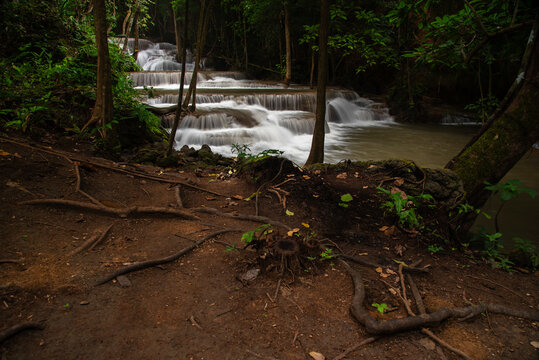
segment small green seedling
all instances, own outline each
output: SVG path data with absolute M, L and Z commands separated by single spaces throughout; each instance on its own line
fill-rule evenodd
M 379 303 L 373 303 L 372 306 L 376 308 L 376 310 L 381 314 L 385 314 L 383 313 L 389 309 L 389 308 L 387 304 L 385 303 L 377 304 Z
M 348 193 L 346 194 L 345 194 L 340 197 L 341 201 L 338 205 L 344 208 L 348 208 L 349 206 L 349 204 L 347 204 L 353 200 L 353 199 L 352 195 Z
M 327 248 L 320 254 L 320 258 L 323 260 L 328 260 L 336 257 L 338 255 L 332 254 L 333 249 L 329 248 Z
M 432 253 L 437 253 L 443 250 L 443 247 L 439 245 L 433 244 L 432 244 L 427 247 L 428 251 Z

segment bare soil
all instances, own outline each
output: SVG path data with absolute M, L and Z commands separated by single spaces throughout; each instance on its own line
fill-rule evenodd
M 539 285 L 536 274 L 503 272 L 477 257 L 444 244 L 444 250 L 433 254 L 426 249 L 444 218 L 438 214 L 423 216 L 431 231 L 412 233 L 393 227 L 395 221 L 380 210 L 381 199 L 375 188 L 382 182 L 390 183 L 392 175 L 375 167 L 350 164 L 309 172 L 285 166 L 279 171 L 281 162 L 237 176 L 226 168 L 208 168 L 189 164 L 181 168 L 168 169 L 132 164 L 119 164 L 92 156 L 89 145 L 73 139 L 50 139 L 35 145 L 48 153 L 0 138 L 0 331 L 27 321 L 43 324 L 44 330 L 26 330 L 0 343 L 3 359 L 312 359 L 310 352 L 319 352 L 330 360 L 370 336 L 349 312 L 353 293 L 352 280 L 338 258 L 325 259 L 296 256 L 297 262 L 261 253 L 272 249 L 269 242 L 287 237 L 288 230 L 276 226 L 266 247 L 257 251 L 241 243 L 242 232 L 252 231 L 263 223 L 193 211 L 200 220 L 186 220 L 170 214 L 137 215 L 123 218 L 101 212 L 56 205 L 20 205 L 23 200 L 49 198 L 91 202 L 76 189 L 77 178 L 73 159 L 79 160 L 80 188 L 107 207 L 148 206 L 179 209 L 174 184 L 145 178 L 138 175 L 181 181 L 180 192 L 184 210 L 203 207 L 217 208 L 219 213 L 255 215 L 256 199 L 246 200 L 263 184 L 280 188 L 281 202 L 273 191 L 263 191 L 258 201 L 259 214 L 299 230 L 298 240 L 311 236 L 317 244 L 382 266 L 378 268 L 349 263 L 361 271 L 366 287 L 365 307 L 379 320 L 408 316 L 396 291 L 402 292 L 395 260 L 410 264 L 422 260 L 418 267 L 428 267 L 429 273 L 412 273 L 428 311 L 485 303 L 494 303 L 528 311 L 538 311 Z M 475 359 L 537 359 L 539 353 L 532 343 L 539 341 L 539 322 L 502 315 L 486 313 L 463 321 L 452 318 L 431 329 L 436 336 Z M 418 330 L 385 336 L 348 354 L 347 359 L 456 359 L 461 357 L 437 344 Z M 98 281 L 119 268 L 141 261 L 168 256 L 221 229 L 241 229 L 211 238 L 176 261 L 127 274 L 129 284 L 123 288 L 117 279 L 96 287 Z M 70 255 L 92 235 L 101 233 L 112 224 L 110 231 L 95 248 Z M 340 195 L 347 193 L 354 195 L 347 209 L 338 205 Z M 371 303 L 387 304 L 391 311 L 378 315 Z M 260 268 L 259 276 L 248 280 L 247 271 Z M 191 185 L 225 195 L 221 196 L 195 189 Z M 440 229 L 439 238 L 449 236 Z

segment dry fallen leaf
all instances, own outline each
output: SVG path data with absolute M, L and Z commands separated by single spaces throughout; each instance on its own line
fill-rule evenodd
M 335 177 L 338 179 L 346 179 L 347 177 L 347 173 L 342 173 L 340 174 L 339 174 Z
M 313 351 L 312 350 L 309 354 L 313 359 L 318 360 L 325 360 L 325 356 L 323 354 Z
M 231 197 L 234 197 L 232 198 L 239 200 L 243 200 L 243 197 L 240 195 L 235 195 Z
M 295 228 L 287 232 L 287 235 L 291 237 L 292 236 L 294 235 L 292 234 L 299 232 L 300 230 L 299 228 Z
M 379 231 L 385 231 L 390 227 L 386 226 L 382 226 L 380 229 L 379 227 Z
M 310 178 L 308 175 L 303 175 L 303 178 L 307 180 L 311 179 Z
M 381 273 L 383 272 L 383 269 L 381 267 L 377 267 L 375 270 L 376 272 Z

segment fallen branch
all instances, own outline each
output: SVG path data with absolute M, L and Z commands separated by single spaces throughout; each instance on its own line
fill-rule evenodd
M 2 343 L 9 338 L 23 331 L 33 329 L 39 330 L 43 330 L 44 326 L 39 323 L 33 322 L 25 322 L 27 323 L 22 323 L 11 327 L 1 332 L 0 333 L 0 344 Z
M 291 228 L 287 225 L 278 221 L 269 218 L 264 216 L 259 216 L 243 214 L 222 213 L 218 209 L 206 207 L 200 207 L 198 208 L 191 208 L 190 210 L 194 212 L 205 213 L 223 217 L 237 219 L 252 221 L 262 223 L 266 223 L 277 226 L 281 227 L 287 230 L 291 230 Z
M 200 245 L 207 240 L 213 237 L 224 233 L 231 232 L 244 232 L 240 229 L 224 229 L 212 233 L 208 235 L 189 246 L 176 253 L 169 256 L 163 258 L 135 263 L 131 265 L 118 270 L 100 280 L 96 283 L 96 287 L 97 286 L 104 284 L 118 276 L 126 274 L 132 272 L 159 265 L 165 264 L 176 260 Z
M 21 205 L 57 205 L 70 207 L 74 208 L 90 210 L 118 216 L 123 218 L 131 216 L 140 215 L 167 214 L 172 215 L 189 220 L 201 220 L 186 210 L 175 209 L 162 207 L 136 206 L 121 208 L 114 208 L 106 206 L 81 202 L 71 200 L 57 199 L 36 199 L 34 200 L 25 201 L 18 203 Z
M 341 260 L 342 263 L 351 276 L 354 284 L 354 294 L 351 307 L 351 313 L 356 320 L 365 327 L 366 331 L 371 334 L 389 334 L 428 327 L 437 326 L 443 321 L 449 318 L 463 318 L 476 316 L 487 310 L 491 312 L 533 320 L 539 320 L 539 313 L 530 312 L 522 310 L 512 309 L 501 305 L 489 304 L 477 305 L 461 308 L 441 308 L 432 313 L 428 314 L 388 320 L 376 320 L 363 308 L 363 304 L 365 297 L 365 290 L 361 274 L 345 262 Z

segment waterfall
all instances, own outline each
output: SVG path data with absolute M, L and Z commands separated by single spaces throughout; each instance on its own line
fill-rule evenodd
M 204 144 L 210 145 L 214 151 L 231 157 L 231 144 L 247 144 L 254 154 L 269 149 L 278 149 L 284 151 L 284 155 L 294 161 L 303 162 L 307 157 L 310 147 L 315 122 L 316 94 L 309 88 L 298 86 L 285 87 L 280 83 L 259 81 L 248 79 L 244 73 L 228 71 L 203 71 L 198 74 L 197 83 L 197 112 L 183 118 L 175 137 L 177 149 L 185 145 L 199 147 Z M 360 96 L 355 92 L 343 89 L 329 89 L 327 93 L 326 120 L 326 149 L 336 148 L 342 152 L 341 139 L 357 129 L 393 125 L 394 121 L 385 106 Z M 178 92 L 181 66 L 174 58 L 175 45 L 160 43 L 147 45 L 147 49 L 139 53 L 138 62 L 145 71 L 130 74 L 137 88 L 152 87 L 157 90 L 156 97 L 145 99 L 146 103 L 165 112 L 174 110 L 178 102 Z M 190 82 L 192 72 L 186 72 L 185 85 Z M 165 126 L 170 126 L 172 116 L 168 116 L 163 122 Z

